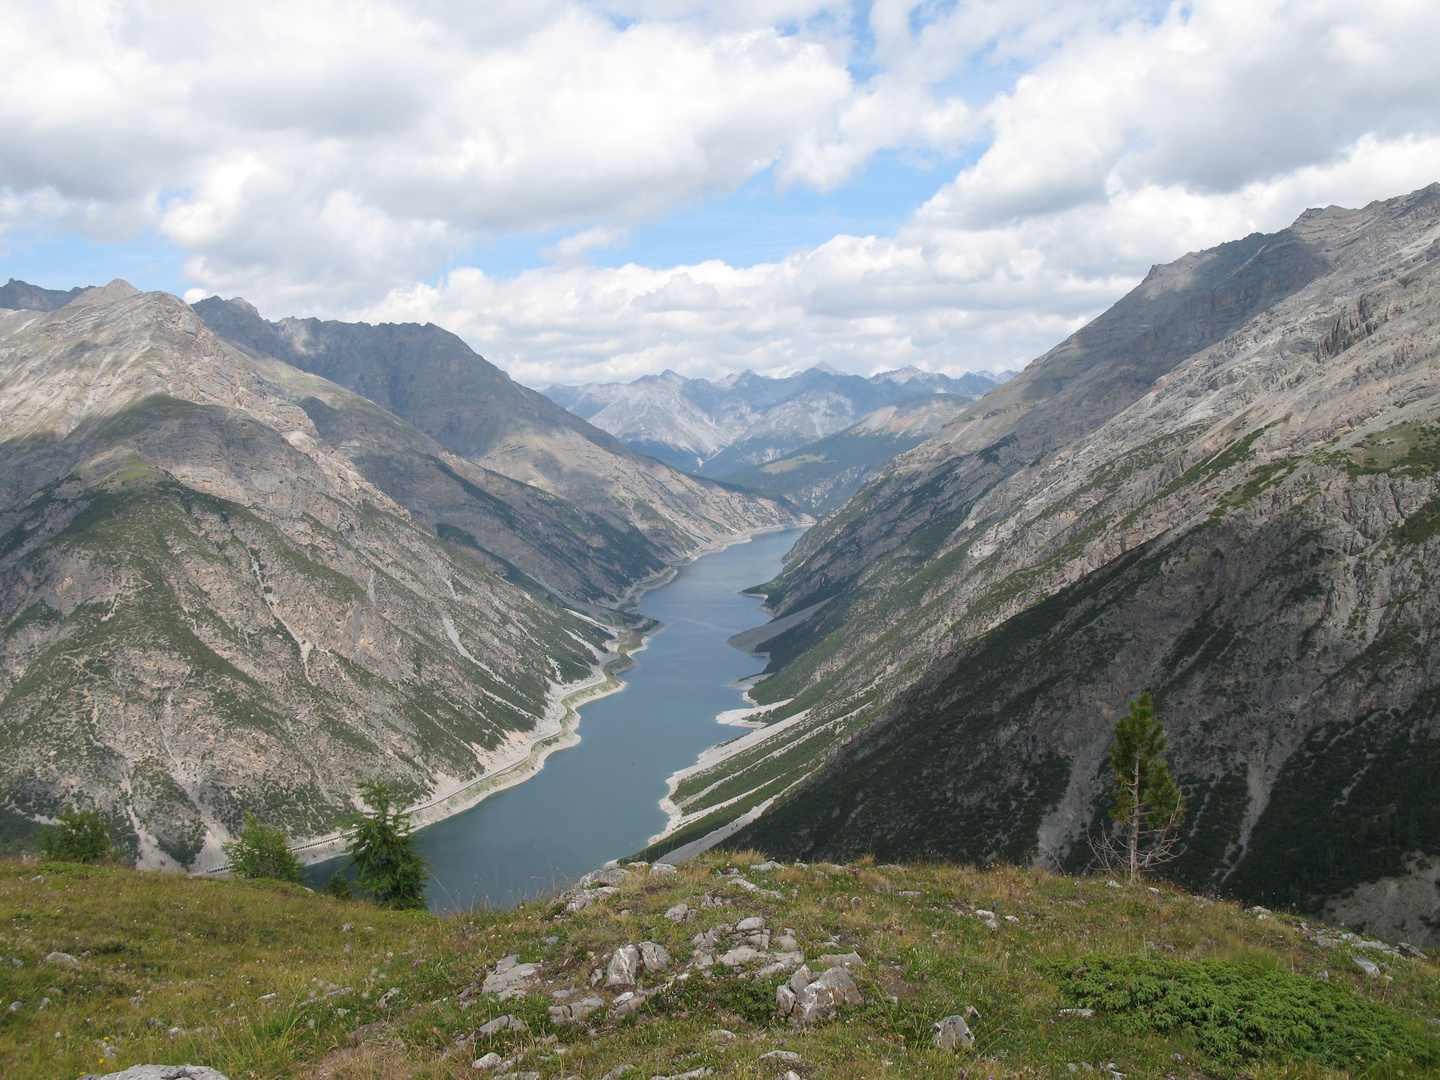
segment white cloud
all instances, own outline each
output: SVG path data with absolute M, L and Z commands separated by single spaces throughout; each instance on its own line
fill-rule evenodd
M 1105 306 L 1155 263 L 1259 229 L 1281 228 L 1309 204 L 1363 204 L 1440 178 L 1440 6 L 1415 0 L 1089 0 L 876 0 L 869 6 L 834 0 L 317 0 L 313 3 L 182 4 L 175 0 L 71 0 L 49 5 L 0 0 L 0 230 L 40 226 L 118 240 L 152 227 L 188 252 L 187 272 L 208 291 L 246 295 L 268 312 L 429 319 L 451 327 L 527 382 L 633 376 L 668 366 L 694 374 L 792 369 L 823 361 L 861 372 L 910 363 L 951 371 L 1022 363 Z M 769 264 L 597 267 L 586 261 L 651 222 L 773 169 L 779 184 L 827 192 L 853 182 L 879 150 L 953 155 L 964 162 L 894 236 L 840 236 Z M 497 236 L 565 231 L 545 254 L 555 265 L 507 279 L 462 266 L 433 281 L 456 254 Z

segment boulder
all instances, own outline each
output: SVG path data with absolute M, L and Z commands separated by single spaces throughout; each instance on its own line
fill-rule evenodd
M 670 921 L 677 922 L 681 922 L 688 921 L 691 916 L 692 912 L 691 908 L 685 903 L 681 903 L 671 907 L 665 911 L 664 918 Z
M 644 1006 L 647 1000 L 646 996 L 637 992 L 628 991 L 619 995 L 611 1002 L 609 1016 L 613 1019 L 619 1020 L 634 1013 Z
M 1356 955 L 1351 958 L 1353 962 L 1368 978 L 1377 978 L 1380 974 L 1380 967 L 1375 963 L 1367 958 Z
M 939 1049 L 950 1051 L 973 1048 L 975 1041 L 974 1035 L 961 1015 L 949 1015 L 934 1024 L 935 1032 L 934 1038 L 935 1044 Z
M 492 1020 L 477 1028 L 476 1035 L 483 1037 L 490 1037 L 508 1030 L 520 1032 L 528 1031 L 528 1026 L 525 1021 L 510 1014 L 506 1014 Z
M 517 957 L 513 955 L 501 959 L 484 981 L 481 988 L 484 993 L 497 994 L 502 1000 L 522 996 L 533 985 L 540 966 L 532 963 L 517 963 Z
M 662 973 L 669 969 L 671 962 L 671 957 L 662 945 L 648 941 L 642 941 L 638 946 L 640 960 L 647 971 L 653 973 Z
M 99 1080 L 226 1080 L 225 1076 L 216 1070 L 205 1066 L 140 1064 L 121 1071 L 103 1075 Z
M 560 1024 L 582 1023 L 595 1012 L 604 1007 L 604 1000 L 595 996 L 590 996 L 573 1003 L 549 1007 L 548 1012 L 553 1023 Z
M 497 1069 L 504 1060 L 498 1053 L 490 1052 L 472 1062 L 471 1069 L 478 1071 L 489 1071 Z
M 653 877 L 665 877 L 672 876 L 678 873 L 678 868 L 674 865 L 662 862 L 658 862 L 651 865 L 649 869 L 649 875 Z
M 636 946 L 628 945 L 617 949 L 609 961 L 606 972 L 605 986 L 610 987 L 636 986 L 640 952 Z
M 45 956 L 45 962 L 55 964 L 77 965 L 81 962 L 74 956 L 63 952 L 53 951 Z M 136 1068 L 147 1068 L 151 1066 L 136 1066 Z M 190 1066 L 176 1066 L 176 1068 L 187 1068 Z M 165 1068 L 165 1066 L 153 1066 L 156 1068 Z
M 816 963 L 826 968 L 841 966 L 848 968 L 854 968 L 864 966 L 864 962 L 858 954 L 852 951 L 847 953 L 839 954 L 829 954 L 821 955 Z
M 777 989 L 777 1003 L 798 1027 L 830 1017 L 840 1005 L 863 1005 L 864 999 L 848 970 L 842 966 L 832 967 L 817 978 L 813 977 L 808 966 L 802 966 L 787 982 Z
M 763 930 L 765 925 L 765 921 L 762 917 L 752 916 L 743 919 L 736 923 L 734 929 L 738 933 L 745 933 Z

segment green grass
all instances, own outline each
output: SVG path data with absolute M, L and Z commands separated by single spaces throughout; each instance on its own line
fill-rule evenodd
M 1110 1064 L 1134 1078 L 1418 1077 L 1435 1074 L 1440 984 L 1435 964 L 1380 956 L 1388 978 L 1369 980 L 1349 961 L 1353 948 L 1321 949 L 1298 921 L 1281 914 L 1266 917 L 1171 889 L 1109 888 L 1104 881 L 1007 867 L 824 865 L 755 872 L 756 852 L 704 856 L 664 880 L 634 873 L 617 893 L 573 916 L 548 899 L 505 912 L 477 911 L 449 917 L 395 912 L 277 884 L 209 880 L 49 863 L 0 862 L 0 997 L 21 1007 L 0 1011 L 0 1076 L 21 1080 L 114 1071 L 142 1062 L 207 1064 L 235 1079 L 391 1080 L 473 1076 L 469 1062 L 492 1048 L 547 1080 L 572 1076 L 595 1080 L 625 1062 L 646 1078 L 711 1067 L 714 1077 L 772 1080 L 787 1067 L 759 1057 L 773 1048 L 799 1053 L 804 1077 L 1020 1080 Z M 589 985 L 590 974 L 617 945 L 653 939 L 685 963 L 693 933 L 757 914 L 776 932 L 791 928 L 806 954 L 855 950 L 865 962 L 855 973 L 866 1002 L 806 1031 L 794 1030 L 771 1005 L 777 979 L 746 980 L 713 968 L 671 983 L 649 978 L 654 995 L 637 1015 L 617 1022 L 597 1013 L 592 1032 L 552 1026 L 546 1010 L 553 987 Z M 460 998 L 501 956 L 541 963 L 546 984 L 520 1000 L 501 1002 L 481 994 L 465 1009 Z M 932 1023 L 969 1005 L 977 1048 L 957 1055 L 932 1047 Z M 457 1038 L 507 1011 L 526 1020 L 531 1030 L 477 1041 L 473 1051 L 444 1057 Z M 730 900 L 682 924 L 662 918 L 667 907 L 709 895 Z M 743 892 L 724 876 L 734 866 L 780 898 Z M 1002 916 L 996 931 L 971 913 L 978 907 Z M 77 956 L 76 965 L 45 963 L 51 950 Z M 1088 1019 L 1059 1012 L 1081 1004 L 1097 1011 Z

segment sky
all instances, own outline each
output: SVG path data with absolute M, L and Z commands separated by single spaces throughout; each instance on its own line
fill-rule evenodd
M 909 365 L 949 373 L 1022 367 L 1134 287 L 1152 265 L 1256 231 L 1277 231 L 1310 206 L 1358 206 L 1440 181 L 1440 11 L 1434 0 L 1195 0 L 1175 5 L 1124 0 L 596 0 L 250 0 L 245 5 L 191 0 L 0 0 L 0 275 L 60 289 L 118 278 L 187 297 L 244 296 L 268 316 L 436 322 L 528 385 L 630 379 L 669 368 L 699 378 L 747 369 L 781 375 L 824 362 L 859 375 Z

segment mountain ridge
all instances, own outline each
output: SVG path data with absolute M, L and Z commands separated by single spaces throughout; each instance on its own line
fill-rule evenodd
M 760 589 L 775 615 L 818 611 L 767 642 L 769 676 L 750 692 L 762 723 L 730 759 L 680 779 L 670 797 L 686 811 L 671 846 L 735 821 L 732 842 L 808 859 L 871 850 L 881 857 L 1086 860 L 1085 830 L 1103 826 L 1104 756 L 1116 710 L 1150 688 L 1171 730 L 1172 763 L 1193 808 L 1178 874 L 1196 888 L 1223 886 L 1255 900 L 1347 911 L 1368 925 L 1431 935 L 1440 907 L 1417 883 L 1426 875 L 1440 794 L 1425 787 L 1437 740 L 1432 636 L 1440 622 L 1423 583 L 1440 555 L 1431 540 L 1440 295 L 1440 185 L 1358 210 L 1312 210 L 1279 235 L 1249 238 L 1157 268 L 1133 294 L 908 454 L 800 541 L 779 578 Z M 1367 773 L 1365 760 L 1416 764 Z

